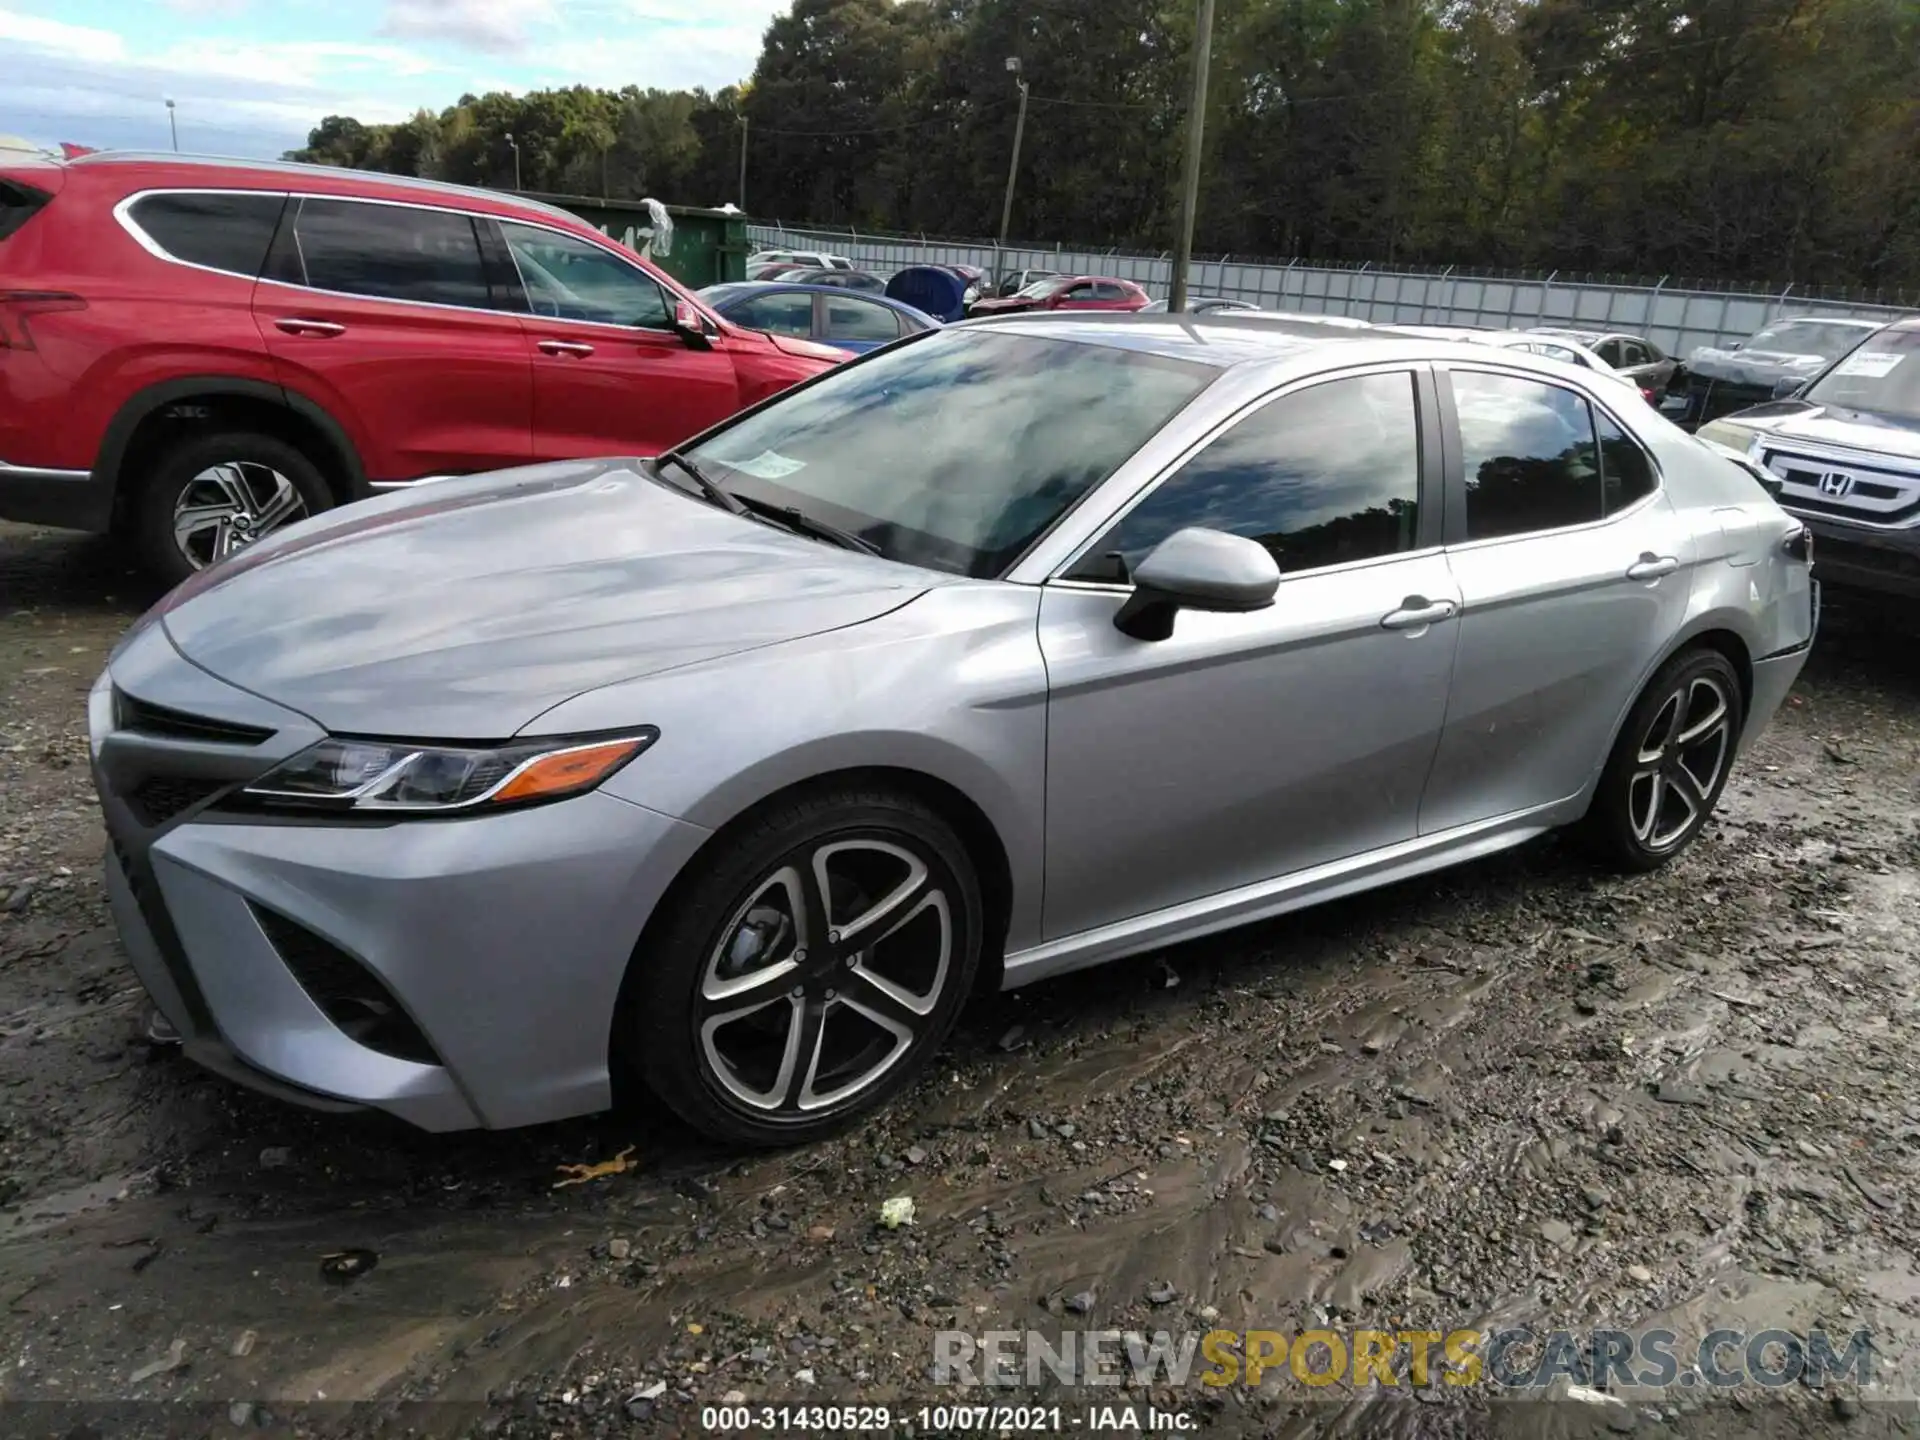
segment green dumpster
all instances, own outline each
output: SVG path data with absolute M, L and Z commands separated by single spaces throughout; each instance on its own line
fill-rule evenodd
M 654 224 L 644 202 L 535 192 L 517 192 L 524 198 L 543 202 L 571 212 L 611 237 L 644 254 L 690 289 L 745 278 L 745 260 L 751 249 L 746 236 L 747 215 L 737 211 L 670 205 L 664 206 L 673 224 L 671 247 L 664 256 L 649 249 Z

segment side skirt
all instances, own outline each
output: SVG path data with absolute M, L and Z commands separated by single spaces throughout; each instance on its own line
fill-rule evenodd
M 1005 957 L 1003 989 L 1009 989 L 1146 950 L 1168 946 L 1477 859 L 1515 846 L 1575 819 L 1585 809 L 1582 795 L 1413 839 L 1295 873 L 1169 907 L 1021 950 Z

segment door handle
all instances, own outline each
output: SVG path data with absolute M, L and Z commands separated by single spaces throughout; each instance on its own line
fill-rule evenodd
M 1409 596 L 1402 601 L 1401 606 L 1382 618 L 1381 627 L 1392 630 L 1410 630 L 1449 620 L 1457 613 L 1457 606 L 1451 601 L 1430 602 L 1421 596 Z
M 560 356 L 584 357 L 594 353 L 594 347 L 588 343 L 553 339 L 543 339 L 537 342 L 537 348 L 546 354 Z
M 1679 567 L 1679 559 L 1671 556 L 1656 556 L 1649 552 L 1643 554 L 1639 560 L 1625 571 L 1627 579 L 1638 581 L 1659 579 L 1676 571 Z
M 275 320 L 276 328 L 291 335 L 308 335 L 322 337 L 332 337 L 344 333 L 346 326 L 335 322 L 297 317 L 286 317 Z

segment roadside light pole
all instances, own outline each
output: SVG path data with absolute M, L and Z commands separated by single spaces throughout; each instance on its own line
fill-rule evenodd
M 1006 70 L 1014 75 L 1020 98 L 1013 149 L 1003 203 L 1003 212 L 999 232 L 999 246 L 1004 249 L 1008 233 L 1015 186 L 1022 145 L 1029 88 L 1028 82 L 1020 77 L 1020 60 L 1016 57 L 1008 57 L 1005 62 Z
M 746 190 L 749 118 L 743 113 L 739 116 L 741 132 L 738 195 L 736 203 L 743 213 L 746 209 Z
M 166 98 L 164 102 L 168 115 L 173 152 L 178 153 L 179 149 L 175 111 L 176 107 L 175 102 L 172 98 Z
M 1186 126 L 1187 143 L 1182 187 L 1179 231 L 1176 240 L 1168 311 L 1177 313 L 1186 310 L 1188 277 L 1203 151 L 1204 122 L 1215 0 L 1199 0 L 1194 47 L 1192 87 Z
M 508 132 L 504 137 L 513 154 L 514 178 L 514 187 L 517 192 L 522 189 L 520 149 L 513 134 Z

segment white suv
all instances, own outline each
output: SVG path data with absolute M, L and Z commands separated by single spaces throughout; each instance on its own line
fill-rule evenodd
M 762 265 L 783 264 L 807 265 L 819 268 L 851 270 L 855 267 L 848 257 L 820 252 L 784 250 L 770 250 L 756 253 L 748 257 L 746 264 L 749 268 Z

